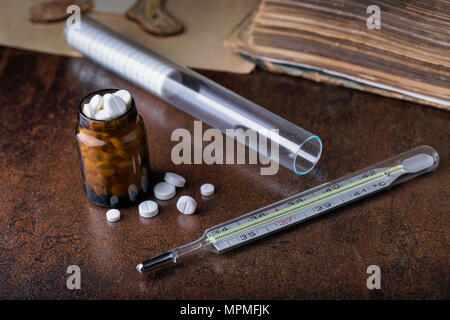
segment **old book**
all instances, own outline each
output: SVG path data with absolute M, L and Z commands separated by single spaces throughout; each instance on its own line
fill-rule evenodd
M 344 0 L 338 1 L 316 0 L 262 0 L 261 4 L 235 29 L 225 43 L 250 59 L 258 61 L 262 66 L 274 71 L 285 72 L 321 81 L 348 86 L 385 95 L 414 101 L 450 110 L 450 1 L 442 0 L 427 1 L 423 0 L 385 0 L 377 1 L 380 11 L 380 29 L 369 29 L 367 19 L 372 15 L 366 10 L 374 2 L 370 0 Z

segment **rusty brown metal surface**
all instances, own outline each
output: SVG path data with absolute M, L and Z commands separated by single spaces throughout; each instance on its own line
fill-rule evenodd
M 172 165 L 169 152 L 176 143 L 169 140 L 172 130 L 183 127 L 193 130 L 193 118 L 83 59 L 62 57 L 0 48 L 0 105 L 1 109 L 0 138 L 1 187 L 0 216 L 0 299 L 24 298 L 69 298 L 234 299 L 382 298 L 449 298 L 449 151 L 450 113 L 412 103 L 258 70 L 247 76 L 215 72 L 200 72 L 215 81 L 320 136 L 324 143 L 323 155 L 316 169 L 305 177 L 299 177 L 282 167 L 276 176 L 260 176 L 258 165 Z M 122 210 L 123 220 L 114 224 L 106 223 L 105 210 L 94 205 L 85 197 L 74 135 L 77 105 L 82 97 L 93 90 L 111 87 L 123 88 L 131 91 L 144 113 L 148 134 L 153 184 L 161 181 L 164 171 L 173 171 L 185 176 L 189 184 L 176 195 L 189 194 L 198 200 L 198 213 L 184 217 L 175 209 L 176 198 L 160 202 L 160 214 L 155 218 L 146 220 L 139 217 L 137 207 Z M 141 275 L 134 270 L 136 263 L 155 254 L 198 238 L 206 228 L 422 144 L 431 145 L 440 153 L 441 165 L 436 171 L 286 231 L 222 255 L 212 254 L 151 275 Z M 81 290 L 69 290 L 66 286 L 66 267 L 77 264 L 81 269 Z M 373 264 L 380 266 L 382 274 L 381 290 L 368 290 L 366 268 Z M 206 182 L 214 183 L 218 192 L 210 198 L 201 198 L 199 187 Z

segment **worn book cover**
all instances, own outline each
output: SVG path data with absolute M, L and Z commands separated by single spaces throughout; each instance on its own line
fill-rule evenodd
M 341 85 L 389 96 L 413 101 L 450 110 L 450 2 L 442 0 L 430 1 L 413 0 L 409 1 L 377 1 L 378 12 L 373 10 L 372 1 L 364 0 L 343 0 L 339 1 L 311 0 L 263 0 L 258 7 L 239 24 L 228 38 L 225 43 L 249 59 L 272 71 L 288 73 L 319 81 Z M 374 23 L 378 17 L 378 26 Z

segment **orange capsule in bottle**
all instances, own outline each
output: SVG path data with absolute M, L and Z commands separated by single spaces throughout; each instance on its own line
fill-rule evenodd
M 78 122 L 76 126 L 75 135 L 77 140 L 84 187 L 87 198 L 96 204 L 105 207 L 126 207 L 139 201 L 144 193 L 148 192 L 149 170 L 149 157 L 145 125 L 133 98 L 127 107 L 127 111 L 122 115 L 109 120 L 99 120 L 88 117 L 83 112 L 83 107 L 96 94 L 114 93 L 118 89 L 106 89 L 93 92 L 83 98 L 78 108 Z

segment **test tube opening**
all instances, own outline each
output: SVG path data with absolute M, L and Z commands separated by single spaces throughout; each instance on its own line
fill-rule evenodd
M 295 155 L 295 157 L 293 165 L 295 173 L 299 175 L 303 175 L 309 173 L 313 169 L 320 158 L 322 150 L 322 142 L 318 136 L 311 136 L 302 143 L 299 148 Z

